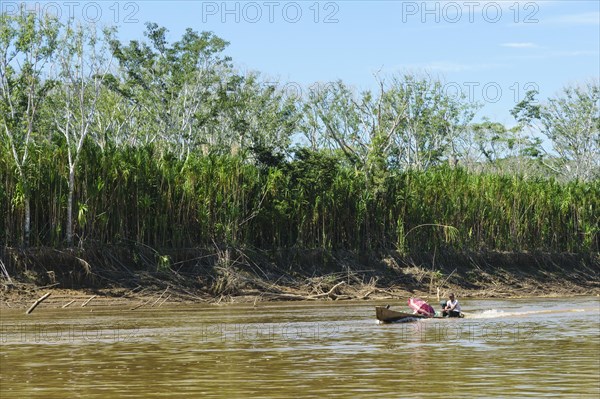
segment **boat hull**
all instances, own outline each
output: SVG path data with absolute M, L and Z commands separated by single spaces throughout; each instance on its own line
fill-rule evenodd
M 407 322 L 419 320 L 427 317 L 423 315 L 395 311 L 383 306 L 376 306 L 376 318 L 380 321 L 385 323 L 394 322 Z
M 445 317 L 438 313 L 433 316 L 428 316 L 420 314 L 408 313 L 392 310 L 387 307 L 383 306 L 376 306 L 376 319 L 383 323 L 400 322 L 406 322 L 415 321 L 423 319 L 435 318 L 436 319 L 442 319 L 455 318 L 453 317 Z M 461 312 L 459 318 L 463 318 L 466 316 Z

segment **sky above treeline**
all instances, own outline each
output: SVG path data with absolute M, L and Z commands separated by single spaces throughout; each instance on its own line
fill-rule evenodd
M 268 80 L 281 82 L 292 93 L 301 93 L 316 82 L 323 84 L 341 79 L 359 90 L 376 88 L 375 74 L 385 78 L 395 74 L 411 73 L 426 74 L 443 81 L 449 93 L 464 92 L 470 100 L 484 104 L 478 114 L 509 125 L 514 123 L 508 111 L 531 89 L 539 90 L 541 99 L 555 95 L 565 85 L 600 79 L 600 1 L 295 1 L 48 1 L 26 2 L 26 10 L 39 13 L 49 12 L 65 18 L 69 16 L 87 22 L 118 26 L 120 40 L 144 39 L 145 22 L 154 22 L 169 29 L 169 40 L 177 41 L 188 27 L 198 31 L 211 31 L 231 43 L 226 52 L 242 71 L 260 71 Z M 22 1 L 1 1 L 0 6 L 3 13 L 16 13 Z

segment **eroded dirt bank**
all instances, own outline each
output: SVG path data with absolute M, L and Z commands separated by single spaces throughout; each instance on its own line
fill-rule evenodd
M 412 295 L 433 299 L 453 291 L 460 297 L 502 297 L 600 295 L 600 254 L 499 253 L 495 252 L 471 253 L 437 253 L 408 256 L 392 251 L 359 255 L 344 251 L 304 250 L 286 250 L 271 252 L 234 248 L 214 248 L 161 251 L 133 244 L 128 246 L 92 247 L 81 249 L 59 250 L 47 248 L 16 249 L 4 248 L 0 250 L 0 308 L 26 308 L 36 299 L 48 292 L 52 293 L 44 302 L 45 307 L 80 306 L 90 299 L 87 306 L 122 306 L 127 309 L 161 306 L 166 303 L 197 302 L 215 303 L 284 300 L 333 300 L 404 299 Z

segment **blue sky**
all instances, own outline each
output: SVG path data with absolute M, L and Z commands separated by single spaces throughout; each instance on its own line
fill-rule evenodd
M 29 8 L 51 9 L 80 18 L 118 25 L 121 40 L 143 39 L 144 23 L 150 20 L 168 28 L 170 40 L 177 40 L 188 26 L 198 31 L 209 30 L 231 43 L 226 52 L 242 70 L 258 70 L 271 79 L 286 83 L 291 90 L 318 82 L 324 83 L 341 79 L 359 89 L 374 88 L 374 73 L 386 76 L 408 72 L 427 73 L 446 82 L 449 91 L 461 89 L 474 101 L 482 102 L 485 106 L 478 114 L 510 125 L 513 121 L 508 112 L 529 88 L 538 87 L 542 98 L 554 95 L 565 85 L 600 78 L 600 1 L 365 1 L 197 1 L 80 1 L 30 2 Z M 2 1 L 2 12 L 10 12 L 16 1 Z

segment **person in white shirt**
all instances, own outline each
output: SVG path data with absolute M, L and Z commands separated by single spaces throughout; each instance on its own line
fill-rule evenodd
M 449 295 L 449 299 L 443 309 L 442 313 L 444 317 L 461 317 L 461 307 L 457 300 L 455 298 L 454 292 Z

